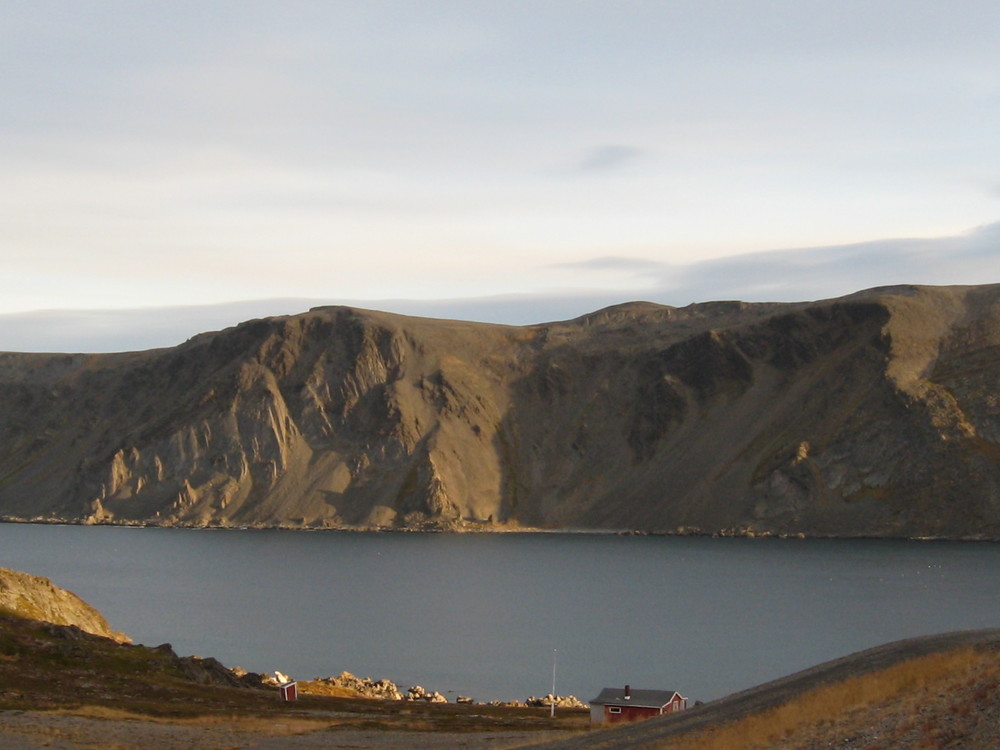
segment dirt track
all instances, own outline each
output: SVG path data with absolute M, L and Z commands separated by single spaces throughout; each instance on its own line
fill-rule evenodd
M 416 750 L 459 750 L 466 748 L 497 750 L 525 747 L 543 740 L 549 734 L 537 732 L 490 732 L 444 733 L 439 732 L 332 730 L 316 729 L 300 734 L 284 734 L 281 726 L 273 727 L 274 734 L 248 732 L 236 725 L 196 726 L 148 721 L 98 719 L 38 712 L 7 712 L 0 712 L 0 746 L 5 750 L 137 750 L 329 750 L 343 749 Z

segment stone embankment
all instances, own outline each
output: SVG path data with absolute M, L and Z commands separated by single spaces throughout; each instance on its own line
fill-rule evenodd
M 339 676 L 323 678 L 300 683 L 300 690 L 304 693 L 327 694 L 346 693 L 359 697 L 382 700 L 436 703 L 448 703 L 448 699 L 438 691 L 431 691 L 419 685 L 412 686 L 404 692 L 392 681 L 385 679 L 374 680 L 369 677 L 360 678 L 345 670 Z M 586 708 L 585 704 L 573 696 L 554 696 L 550 694 L 541 698 L 531 697 L 522 702 L 516 701 L 491 701 L 487 705 L 499 705 L 527 707 L 549 707 L 554 701 L 557 708 Z M 276 685 L 289 681 L 288 676 L 276 671 L 276 678 L 266 678 L 269 683 Z M 455 704 L 477 704 L 473 698 L 466 696 L 456 696 Z

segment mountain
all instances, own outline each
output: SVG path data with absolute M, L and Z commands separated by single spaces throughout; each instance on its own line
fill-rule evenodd
M 679 308 L 643 303 L 620 304 L 573 320 L 521 327 L 416 318 L 342 307 L 318 308 L 301 315 L 254 320 L 224 331 L 202 334 L 175 348 L 115 354 L 0 354 L 0 514 L 7 520 L 61 520 L 90 523 L 435 529 L 569 528 L 692 533 L 760 533 L 853 536 L 1000 537 L 1000 285 L 963 287 L 889 287 L 815 303 L 771 304 L 712 302 Z

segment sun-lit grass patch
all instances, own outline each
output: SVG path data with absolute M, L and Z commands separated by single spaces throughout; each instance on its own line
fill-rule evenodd
M 215 684 L 194 678 L 170 649 L 121 644 L 74 629 L 8 616 L 0 616 L 0 708 L 37 715 L 69 715 L 97 722 L 139 722 L 230 731 L 261 736 L 281 736 L 308 733 L 326 729 L 459 733 L 512 732 L 543 737 L 551 732 L 584 731 L 589 725 L 589 712 L 563 710 L 553 721 L 544 709 L 498 706 L 463 706 L 452 704 L 417 704 L 356 697 L 301 693 L 293 704 L 280 701 L 276 690 Z
M 922 717 L 920 713 L 921 701 L 928 695 L 938 695 L 951 681 L 976 682 L 985 673 L 996 672 L 1000 667 L 997 653 L 966 647 L 951 651 L 910 659 L 874 673 L 859 676 L 816 688 L 777 707 L 691 735 L 663 741 L 658 747 L 669 750 L 762 750 L 775 747 L 804 729 L 818 734 L 831 731 L 839 720 L 849 725 L 851 715 L 865 708 L 894 701 L 906 701 L 911 720 L 897 724 L 895 731 L 900 735 L 918 728 L 927 747 L 945 746 L 954 739 L 952 729 L 942 727 L 936 717 Z M 950 705 L 952 715 L 967 717 L 976 710 L 975 699 L 986 700 L 996 694 L 987 683 L 975 689 L 972 700 L 961 700 Z M 893 746 L 893 737 L 874 739 L 864 747 L 869 750 Z

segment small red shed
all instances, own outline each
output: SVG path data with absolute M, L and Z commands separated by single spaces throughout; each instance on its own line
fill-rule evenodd
M 290 682 L 279 685 L 279 696 L 282 701 L 293 701 L 297 700 L 297 682 Z
M 687 706 L 687 699 L 676 691 L 633 689 L 627 684 L 624 688 L 604 688 L 596 698 L 590 701 L 592 723 L 600 723 L 609 724 L 636 721 L 685 710 Z

